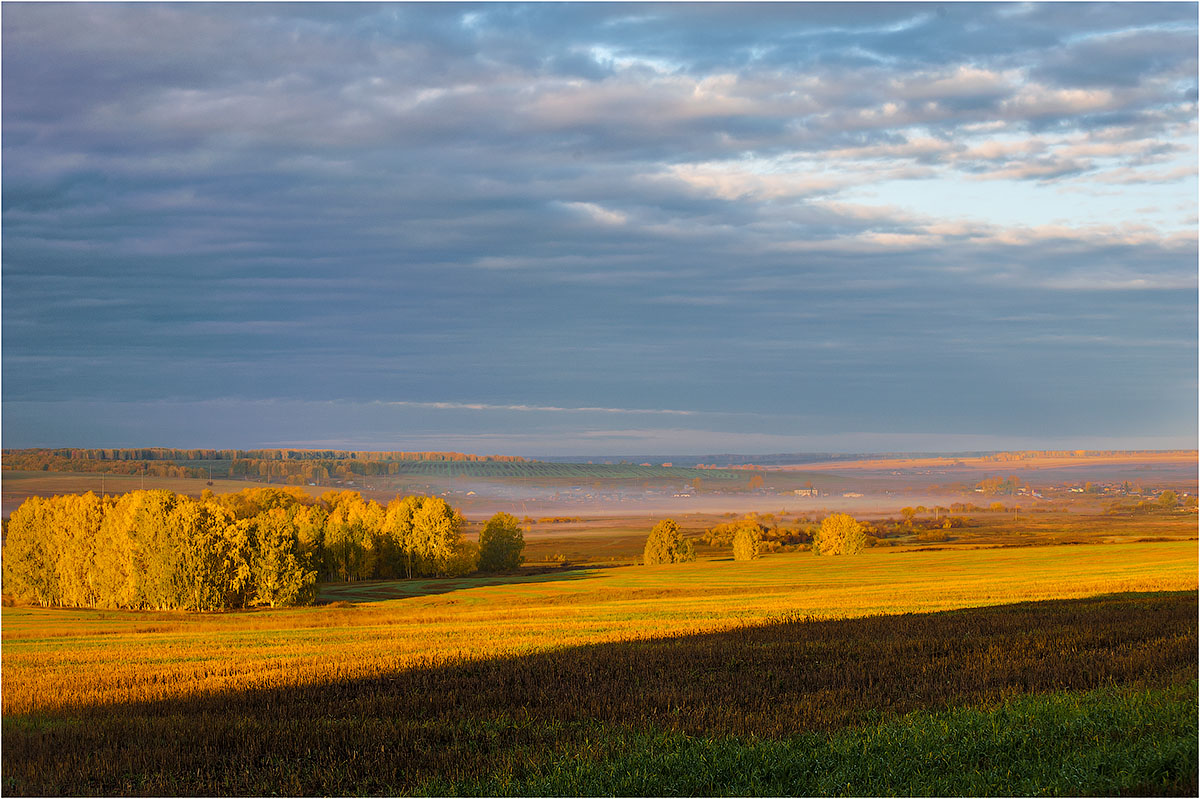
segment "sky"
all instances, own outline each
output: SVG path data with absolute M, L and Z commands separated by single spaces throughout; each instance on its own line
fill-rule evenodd
M 5 2 L 0 9 L 2 44 L 2 430 L 4 446 L 322 447 L 547 454 L 1196 448 L 1197 438 L 1197 4 L 1025 4 L 56 4 Z

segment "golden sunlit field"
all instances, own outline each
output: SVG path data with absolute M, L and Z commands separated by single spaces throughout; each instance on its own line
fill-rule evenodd
M 25 608 L 3 609 L 4 714 L 26 713 L 72 706 L 152 700 L 218 688 L 264 687 L 390 672 L 452 657 L 490 657 L 607 641 L 709 631 L 791 615 L 825 619 L 928 611 L 1123 592 L 1196 590 L 1197 554 L 1194 542 L 1162 543 L 918 552 L 870 551 L 854 558 L 817 558 L 808 553 L 783 554 L 748 562 L 716 560 L 666 566 L 561 571 L 529 577 L 375 581 L 328 585 L 323 596 L 336 604 L 309 608 L 209 615 Z
M 322 604 L 311 608 L 211 614 L 153 613 L 8 607 L 3 609 L 5 789 L 9 794 L 102 793 L 668 793 L 678 784 L 696 793 L 830 792 L 812 757 L 853 778 L 840 793 L 879 793 L 882 785 L 912 793 L 1031 792 L 1034 785 L 1061 786 L 1062 757 L 1094 771 L 1081 792 L 1185 793 L 1195 786 L 1195 684 L 1197 553 L 1194 541 L 927 551 L 872 550 L 856 557 L 817 558 L 808 553 L 779 554 L 748 562 L 715 559 L 671 566 L 600 568 L 521 576 L 326 585 Z M 981 768 L 957 776 L 944 760 L 909 763 L 925 747 L 957 747 L 966 733 L 1008 760 L 1003 773 Z M 1011 735 L 1053 737 L 1071 750 L 1053 756 L 1016 749 Z M 1096 750 L 1078 744 L 1102 717 L 1127 732 Z M 844 759 L 846 746 L 880 760 L 869 769 Z M 707 758 L 715 769 L 682 769 L 678 757 Z M 1110 775 L 1106 759 L 1119 758 L 1123 777 Z M 736 764 L 761 769 L 750 781 Z

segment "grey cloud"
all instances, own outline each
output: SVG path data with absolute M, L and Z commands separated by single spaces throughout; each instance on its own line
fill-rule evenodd
M 537 69 L 509 52 L 538 52 L 527 37 L 568 30 L 566 50 L 578 57 L 580 34 L 574 15 L 523 8 L 475 11 L 485 20 L 524 20 L 530 28 L 486 29 L 491 35 L 471 34 L 451 20 L 462 14 L 400 8 L 405 24 L 383 25 L 388 7 L 382 7 L 369 46 L 331 22 L 308 27 L 272 14 L 257 20 L 254 48 L 243 47 L 228 18 L 211 19 L 198 7 L 156 7 L 149 23 L 151 33 L 133 53 L 87 44 L 97 28 L 118 43 L 117 29 L 132 25 L 137 11 L 88 9 L 59 43 L 44 30 L 56 24 L 44 17 L 17 27 L 13 41 L 57 51 L 65 75 L 51 97 L 69 96 L 71 110 L 62 115 L 118 147 L 123 135 L 169 146 L 193 146 L 216 139 L 226 148 L 242 148 L 266 141 L 335 150 L 372 141 L 417 144 L 451 141 L 480 143 L 485 136 L 576 136 L 589 153 L 643 153 L 644 157 L 752 148 L 819 147 L 834 131 L 878 129 L 854 120 L 854 113 L 837 113 L 824 124 L 810 118 L 830 102 L 858 110 L 889 99 L 885 69 L 829 72 L 810 100 L 790 100 L 755 81 L 738 80 L 729 98 L 739 104 L 725 112 L 694 101 L 693 89 L 708 70 L 730 69 L 733 75 L 747 76 L 739 65 L 691 64 L 685 57 L 677 71 L 648 82 L 644 73 L 598 73 L 578 88 L 562 81 L 575 77 Z M 728 9 L 716 7 L 680 17 L 669 8 L 657 10 L 683 29 L 670 48 L 660 42 L 662 23 L 647 41 L 630 34 L 623 48 L 657 57 L 654 46 L 685 54 L 697 52 L 694 36 L 717 52 L 729 52 L 735 40 L 757 47 L 764 17 L 807 18 L 812 9 Z M 961 87 L 923 95 L 941 101 L 935 113 L 909 108 L 911 124 L 944 124 L 960 113 L 964 121 L 987 114 L 1014 87 L 993 85 L 980 92 Z M 30 84 L 22 60 L 9 58 L 5 69 L 9 135 L 37 131 L 39 136 L 72 135 L 32 121 L 33 114 L 23 112 L 21 89 Z M 836 14 L 870 31 L 875 15 L 936 20 L 938 15 L 912 9 L 839 9 Z M 809 74 L 782 64 L 773 83 L 782 88 Z M 721 42 L 709 42 L 712 27 L 734 12 L 745 20 L 721 29 Z M 111 75 L 110 62 L 120 66 L 111 84 L 87 85 L 92 75 Z M 797 141 L 789 132 L 797 119 L 808 134 Z M 131 61 L 146 72 L 128 72 Z M 1034 121 L 1047 125 L 1043 109 Z M 167 62 L 177 69 L 160 69 L 157 62 Z M 83 83 L 73 94 L 66 85 Z M 849 86 L 879 88 L 847 91 Z
M 1147 80 L 1163 78 L 1193 82 L 1197 69 L 1194 29 L 1172 28 L 1168 29 L 1140 29 L 1104 34 L 1083 38 L 1051 53 L 1031 73 L 1038 79 L 1050 81 L 1060 86 L 1108 87 L 1114 86 L 1133 87 Z
M 1134 407 L 1144 396 L 1106 375 L 1102 357 L 1086 353 L 1063 368 L 1052 336 L 1128 333 L 1133 341 L 1193 340 L 1194 302 L 1170 290 L 1194 280 L 1194 250 L 1155 234 L 1124 241 L 1082 229 L 1057 235 L 980 225 L 949 233 L 902 209 L 858 210 L 836 200 L 844 190 L 882 180 L 935 180 L 950 172 L 1028 179 L 1186 180 L 1174 161 L 1196 110 L 1177 90 L 1180 34 L 1146 27 L 1176 24 L 1194 42 L 1196 22 L 1176 6 L 1149 8 L 949 5 L 363 5 L 6 5 L 4 9 L 4 400 L 204 396 L 337 398 L 347 390 L 365 398 L 557 408 L 679 408 L 678 396 L 703 398 L 702 409 L 806 407 L 846 425 L 866 425 L 893 394 L 895 416 L 981 425 L 1005 398 L 1056 420 L 1075 401 L 1104 416 L 1087 382 L 1114 387 L 1113 407 Z M 1117 42 L 1138 79 L 1109 81 L 1070 72 L 1098 41 Z M 1033 307 L 1044 309 L 1044 353 L 1014 351 L 1029 335 L 993 320 Z M 1173 391 L 1194 373 L 1150 358 L 1133 372 Z M 930 376 L 949 373 L 980 387 L 966 398 L 947 395 Z M 1041 146 L 986 155 L 980 144 L 1030 140 L 1031 129 L 1044 130 Z M 1147 57 L 1155 41 L 1172 57 Z

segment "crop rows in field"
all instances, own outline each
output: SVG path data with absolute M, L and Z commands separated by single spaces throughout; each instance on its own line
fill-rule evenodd
M 1190 592 L 1020 604 L 940 613 L 815 622 L 798 619 L 713 633 L 591 645 L 479 660 L 452 654 L 423 667 L 276 688 L 217 691 L 166 700 L 95 706 L 4 719 L 4 792 L 22 794 L 293 794 L 581 795 L 822 794 L 1124 793 L 1193 795 L 1196 787 L 1196 593 Z

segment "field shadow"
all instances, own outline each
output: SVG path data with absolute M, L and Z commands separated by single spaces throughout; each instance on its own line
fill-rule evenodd
M 216 690 L 173 699 L 87 707 L 4 718 L 3 781 L 8 795 L 394 795 L 436 788 L 442 779 L 483 780 L 497 774 L 515 777 L 539 759 L 605 759 L 628 743 L 630 735 L 667 734 L 772 738 L 872 724 L 913 711 L 989 705 L 1020 695 L 1121 686 L 1167 687 L 1193 680 L 1197 662 L 1195 592 L 1035 602 L 945 612 L 826 621 L 791 620 L 718 632 L 566 647 L 532 654 L 481 659 L 461 655 L 413 668 L 267 688 Z M 480 788 L 485 795 L 520 792 L 520 781 Z M 1196 780 L 1185 774 L 1171 792 L 1189 796 Z M 571 793 L 610 794 L 585 787 Z
M 367 580 L 343 583 L 321 583 L 316 605 L 327 605 L 336 603 L 361 604 L 437 595 L 479 587 L 514 584 L 532 584 L 586 579 L 592 567 L 545 570 L 517 573 L 464 577 L 396 579 L 388 580 Z
M 566 647 L 527 655 L 475 659 L 461 655 L 419 667 L 268 688 L 217 690 L 173 699 L 81 708 L 4 718 L 3 772 L 5 793 L 47 795 L 357 795 L 419 792 L 429 780 L 514 775 L 536 758 L 608 758 L 604 736 L 626 736 L 665 730 L 684 735 L 780 737 L 877 723 L 912 711 L 997 704 L 1016 695 L 1124 686 L 1165 687 L 1192 679 L 1197 665 L 1196 594 L 1181 592 L 1028 603 L 944 612 L 830 621 L 791 620 L 718 632 Z M 495 796 L 503 785 L 480 791 Z

